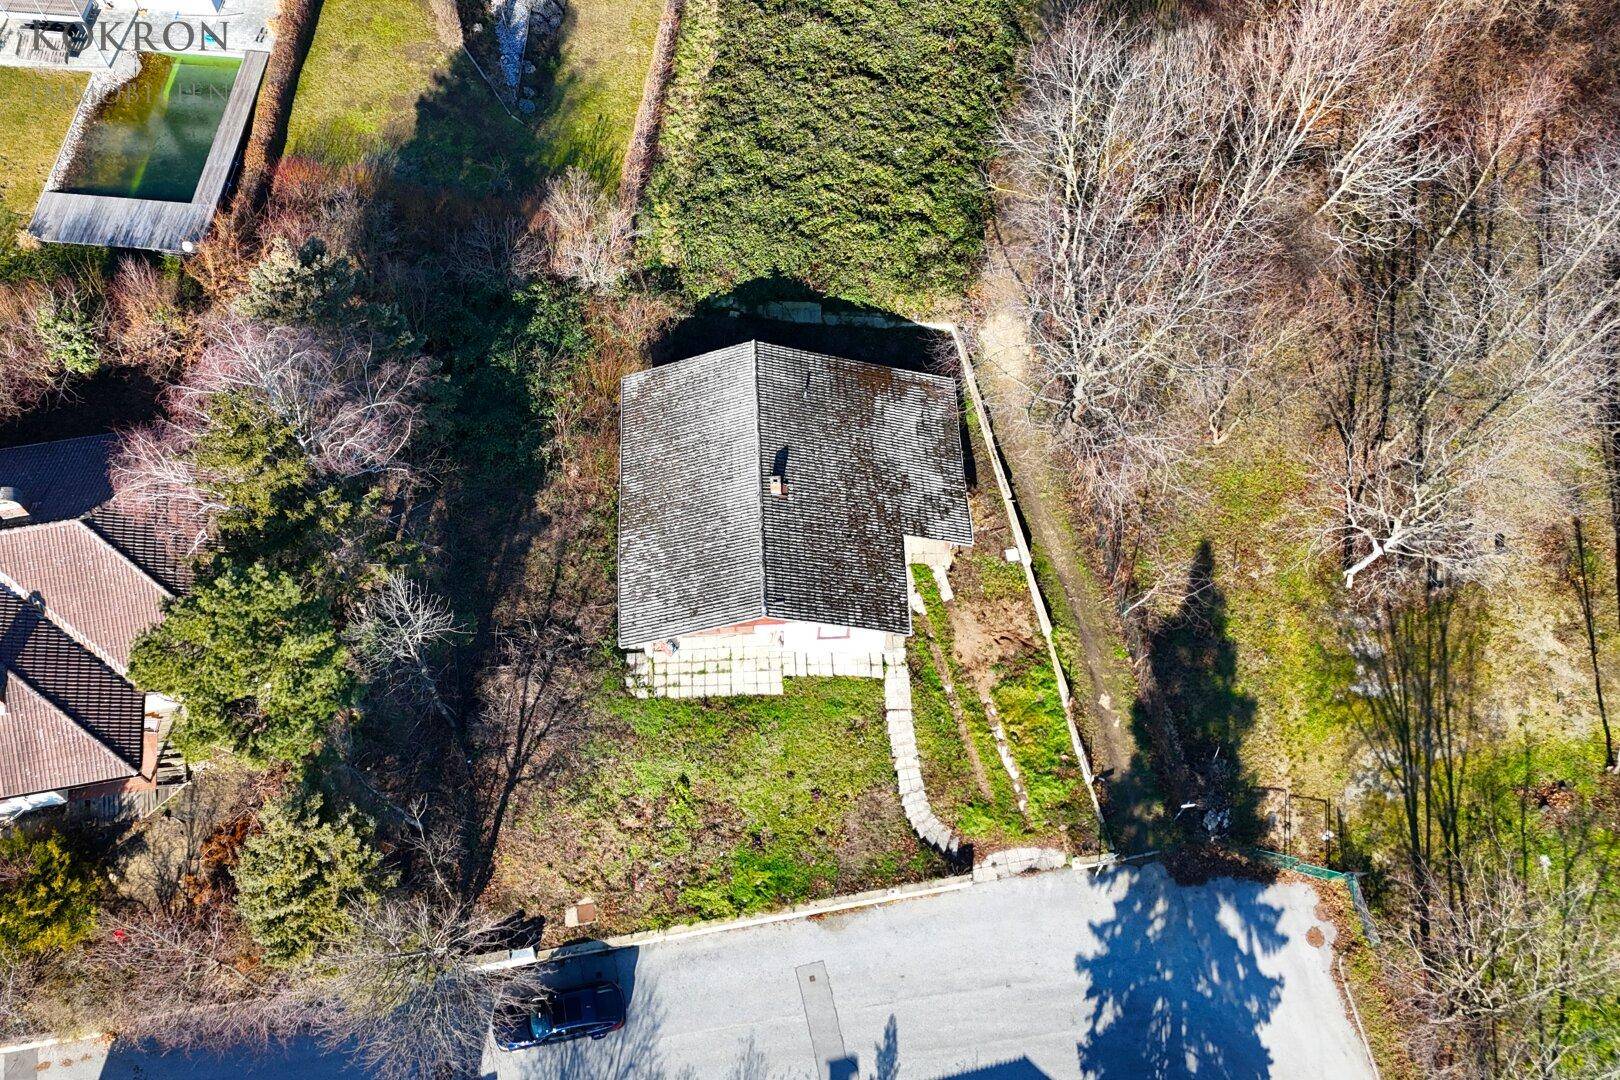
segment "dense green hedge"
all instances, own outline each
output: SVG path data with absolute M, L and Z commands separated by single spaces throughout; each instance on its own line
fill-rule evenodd
M 905 308 L 925 307 L 933 297 L 959 292 L 981 240 L 989 204 L 983 176 L 997 112 L 1005 100 L 1019 40 L 1016 0 L 692 0 L 688 9 L 662 146 L 663 158 L 649 191 L 649 232 L 654 258 L 676 269 L 689 292 L 705 297 L 755 279 L 786 276 L 855 302 Z

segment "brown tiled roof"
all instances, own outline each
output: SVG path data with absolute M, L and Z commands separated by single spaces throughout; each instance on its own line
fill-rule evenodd
M 160 515 L 134 515 L 113 505 L 110 462 L 118 437 L 104 435 L 0 449 L 0 485 L 14 487 L 29 516 L 0 528 L 0 677 L 8 695 L 0 726 L 0 797 L 75 786 L 136 774 L 142 759 L 144 695 L 124 678 L 133 639 L 159 619 L 164 597 L 191 584 L 182 538 L 194 534 L 185 521 Z
M 905 633 L 911 632 L 903 540 L 907 535 L 971 544 L 956 384 L 948 378 L 751 342 L 629 376 L 622 382 L 619 548 L 619 640 L 625 647 L 765 616 Z M 780 470 L 788 485 L 786 497 L 770 494 L 770 478 Z
M 123 673 L 128 669 L 130 649 L 137 635 L 160 620 L 167 592 L 82 521 L 72 520 L 0 531 L 0 584 L 9 584 L 21 595 L 42 604 L 47 616 Z
M 183 593 L 190 589 L 194 581 L 192 540 L 202 533 L 201 511 L 189 512 L 176 508 L 171 511 L 153 510 L 131 511 L 113 502 L 98 507 L 85 519 L 93 529 L 126 557 L 172 593 Z
M 18 713 L 43 724 L 41 734 L 31 739 L 24 732 L 14 736 L 18 749 L 31 753 L 18 764 L 19 774 L 6 780 L 0 798 L 85 783 L 76 777 L 106 761 L 99 751 L 92 753 L 88 743 L 63 734 L 59 718 L 65 718 L 95 743 L 125 764 L 127 771 L 116 775 L 134 775 L 141 763 L 144 720 L 144 695 L 44 616 L 40 610 L 8 589 L 0 589 L 0 663 L 8 690 L 20 682 Z M 51 707 L 49 712 L 27 698 L 29 691 Z M 22 789 L 10 788 L 14 779 Z
M 0 799 L 129 777 L 139 771 L 34 690 L 16 674 L 0 666 Z

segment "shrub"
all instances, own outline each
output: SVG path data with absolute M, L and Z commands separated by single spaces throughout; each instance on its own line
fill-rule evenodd
M 102 351 L 97 335 L 95 323 L 76 294 L 68 293 L 46 300 L 35 312 L 35 327 L 52 366 L 70 374 L 88 376 L 99 370 L 102 363 Z
M 665 155 L 648 191 L 654 257 L 678 270 L 688 292 L 705 297 L 756 279 L 789 277 L 850 301 L 888 305 L 926 304 L 933 296 L 959 293 L 980 245 L 990 205 L 984 177 L 996 115 L 1007 95 L 1018 41 L 1014 0 L 708 0 L 692 4 L 663 144 Z
M 283 964 L 307 959 L 323 945 L 343 938 L 353 929 L 349 906 L 374 900 L 380 881 L 381 854 L 365 839 L 372 823 L 350 809 L 323 820 L 319 795 L 300 795 L 265 805 L 259 816 L 263 830 L 249 838 L 232 873 L 238 890 L 237 907 L 242 920 L 270 961 Z
M 278 238 L 272 243 L 270 251 L 248 274 L 248 290 L 236 301 L 235 310 L 244 317 L 272 323 L 293 324 L 315 324 L 332 322 L 342 316 L 355 298 L 361 283 L 360 270 L 348 256 L 330 253 L 322 239 L 313 236 L 295 250 L 286 240 Z
M 0 839 L 0 954 L 27 954 L 67 947 L 86 937 L 93 930 L 97 883 L 54 835 L 33 839 L 19 832 Z
M 309 590 L 297 576 L 258 564 L 231 565 L 170 606 L 163 621 L 136 640 L 129 670 L 137 686 L 169 695 L 185 704 L 185 716 L 174 732 L 176 744 L 190 757 L 217 745 L 227 747 L 252 763 L 299 760 L 317 749 L 329 725 L 351 701 L 355 684 L 334 625 L 330 600 Z
M 162 269 L 143 259 L 130 257 L 119 265 L 108 287 L 107 296 L 109 323 L 119 363 L 142 368 L 159 378 L 170 376 L 180 364 L 189 334 L 183 297 L 184 276 L 178 267 Z
M 47 299 L 45 288 L 36 283 L 24 282 L 15 284 L 0 283 L 0 422 L 10 419 L 35 405 L 59 379 L 60 371 L 46 352 L 36 330 L 37 312 Z

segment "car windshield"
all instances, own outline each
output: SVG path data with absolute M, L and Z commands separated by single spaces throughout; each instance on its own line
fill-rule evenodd
M 553 1032 L 553 1026 L 548 1016 L 539 1010 L 530 1015 L 530 1028 L 533 1039 L 542 1039 Z

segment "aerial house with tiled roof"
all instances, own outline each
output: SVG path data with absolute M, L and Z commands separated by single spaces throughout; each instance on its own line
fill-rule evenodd
M 972 544 L 956 384 L 949 378 L 751 341 L 628 376 L 622 381 L 618 591 L 619 639 L 644 690 L 677 694 L 779 692 L 782 675 L 821 673 L 880 675 L 883 652 L 912 630 L 908 563 L 948 561 L 951 549 Z M 670 686 L 667 674 L 692 669 Z
M 111 799 L 150 791 L 184 766 L 164 756 L 164 738 L 177 705 L 160 695 L 142 693 L 127 678 L 134 639 L 161 618 L 164 601 L 191 583 L 186 553 L 176 522 L 120 508 L 112 501 L 111 464 L 117 437 L 105 435 L 0 449 L 0 819 L 31 805 L 75 799 Z

